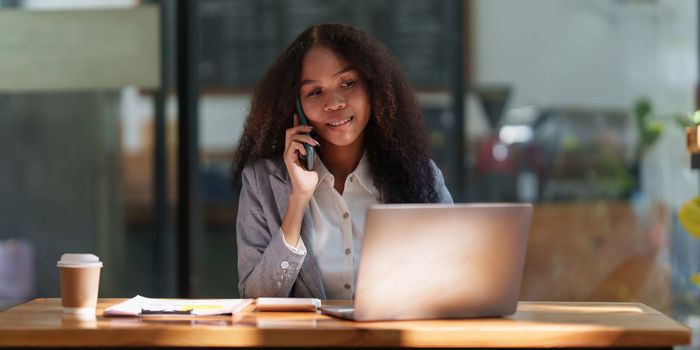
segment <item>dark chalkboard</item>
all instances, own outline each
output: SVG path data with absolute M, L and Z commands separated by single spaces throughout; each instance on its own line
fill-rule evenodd
M 289 45 L 298 34 L 311 25 L 323 22 L 337 22 L 353 25 L 368 32 L 383 42 L 399 60 L 404 67 L 411 81 L 416 87 L 435 88 L 446 88 L 449 83 L 449 70 L 450 40 L 461 39 L 461 28 L 452 19 L 455 0 L 201 0 L 199 9 L 201 22 L 201 59 L 199 68 L 202 87 L 207 88 L 252 88 L 270 63 Z

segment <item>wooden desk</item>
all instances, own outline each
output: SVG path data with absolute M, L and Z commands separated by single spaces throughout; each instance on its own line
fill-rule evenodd
M 60 299 L 37 299 L 0 313 L 0 347 L 260 347 L 264 346 L 283 347 L 287 346 L 364 347 L 650 347 L 669 348 L 675 345 L 688 344 L 691 338 L 689 329 L 650 307 L 637 303 L 528 302 L 521 302 L 515 315 L 507 318 L 357 323 L 339 320 L 315 313 L 256 313 L 252 305 L 237 317 L 225 316 L 194 318 L 161 318 L 153 319 L 103 317 L 101 310 L 123 299 L 101 299 L 98 304 L 97 316 L 90 320 L 81 320 L 61 314 Z

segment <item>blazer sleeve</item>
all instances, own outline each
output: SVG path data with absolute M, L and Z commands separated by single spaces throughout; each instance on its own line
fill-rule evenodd
M 242 173 L 242 186 L 239 198 L 237 221 L 236 226 L 238 257 L 239 291 L 242 298 L 273 297 L 288 297 L 296 280 L 306 254 L 298 254 L 289 249 L 280 233 L 279 223 L 272 224 L 267 221 L 275 219 L 267 217 L 262 204 L 254 166 L 247 166 Z M 267 195 L 272 197 L 272 192 Z
M 433 169 L 435 176 L 435 190 L 439 197 L 438 203 L 442 203 L 453 204 L 453 200 L 449 191 L 445 184 L 443 176 L 440 170 L 435 163 L 431 159 L 431 165 Z

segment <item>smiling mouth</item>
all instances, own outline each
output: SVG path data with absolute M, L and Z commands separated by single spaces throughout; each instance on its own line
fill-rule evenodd
M 326 124 L 333 127 L 334 127 L 343 125 L 349 123 L 354 117 L 355 116 L 351 116 L 347 118 L 336 122 L 328 123 Z

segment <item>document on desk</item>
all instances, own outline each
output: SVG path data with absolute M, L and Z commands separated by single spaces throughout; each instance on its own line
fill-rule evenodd
M 320 299 L 312 298 L 290 298 L 268 297 L 260 297 L 256 299 L 256 307 L 257 311 L 310 311 L 315 312 L 321 305 Z
M 128 300 L 105 309 L 104 316 L 152 316 L 163 315 L 167 316 L 174 315 L 183 315 L 200 316 L 234 314 L 240 312 L 243 308 L 252 303 L 252 299 L 162 299 L 148 298 L 139 295 Z

